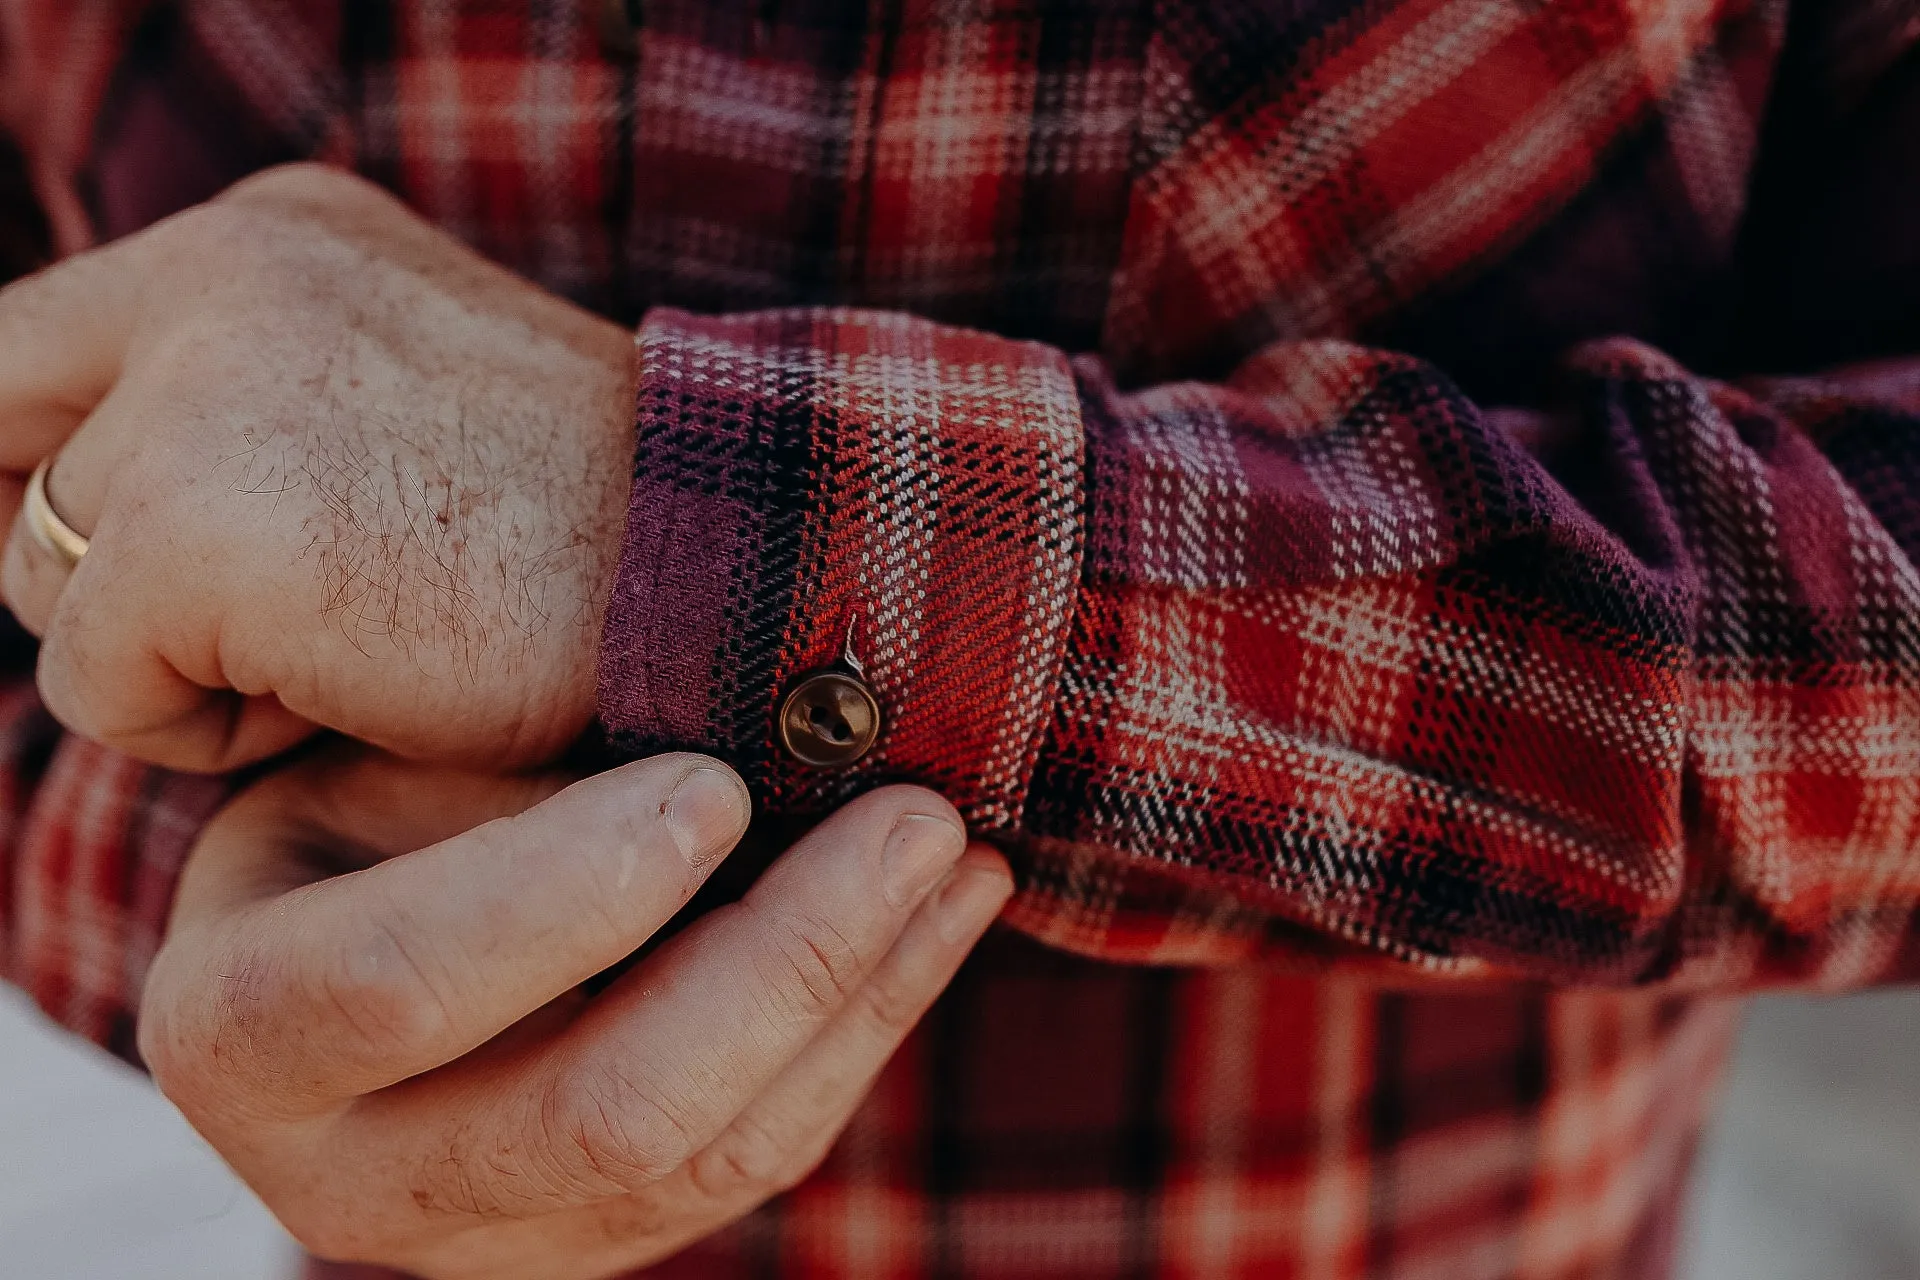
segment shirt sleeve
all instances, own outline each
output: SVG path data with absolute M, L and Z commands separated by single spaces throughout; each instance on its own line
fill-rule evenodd
M 625 751 L 698 746 L 735 762 L 770 811 L 815 812 L 884 779 L 933 785 L 1015 860 L 1021 884 L 1010 922 L 1045 940 L 1107 958 L 1178 962 L 1361 954 L 1440 973 L 1517 975 L 1563 983 L 1858 984 L 1920 972 L 1920 365 L 1889 365 L 1870 378 L 1741 387 L 1698 377 L 1645 346 L 1611 341 L 1571 352 L 1552 401 L 1521 411 L 1472 404 L 1440 371 L 1408 356 L 1330 341 L 1265 348 L 1221 381 L 1119 389 L 1096 360 L 888 313 L 791 310 L 715 319 L 658 311 L 639 333 L 638 463 L 603 657 L 602 718 Z M 806 769 L 776 746 L 774 708 L 795 675 L 833 661 L 850 643 L 885 717 L 875 749 L 842 771 Z

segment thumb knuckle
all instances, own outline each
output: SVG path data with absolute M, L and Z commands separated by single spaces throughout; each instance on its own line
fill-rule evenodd
M 136 1048 L 157 1089 L 198 1124 L 222 1112 L 242 1093 L 245 1080 L 251 1076 L 258 1043 L 257 1000 L 259 968 L 254 958 L 238 948 L 220 953 L 208 964 L 204 958 L 189 962 L 177 954 L 177 941 L 161 950 L 150 973 L 136 1021 Z M 187 964 L 192 972 L 178 972 Z

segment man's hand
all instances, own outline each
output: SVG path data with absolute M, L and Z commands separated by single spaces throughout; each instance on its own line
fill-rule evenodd
M 15 522 L 0 584 L 22 624 L 43 636 L 39 683 L 51 711 L 74 731 L 166 766 L 217 771 L 267 756 L 324 724 L 410 757 L 504 768 L 550 760 L 590 723 L 597 644 L 631 477 L 630 335 L 486 262 L 361 179 L 315 166 L 291 166 L 248 180 L 212 202 L 0 291 L 0 471 L 0 518 L 34 465 L 57 451 L 47 490 L 58 513 L 93 543 L 72 574 Z
M 699 756 L 661 756 L 574 784 L 496 779 L 393 762 L 354 749 L 302 762 L 238 797 L 207 829 L 185 873 L 169 936 L 151 971 L 140 1018 L 140 1047 L 159 1085 L 303 1243 L 320 1254 L 461 1280 L 571 1280 L 615 1274 L 668 1255 L 801 1179 L 820 1159 L 895 1048 L 996 914 L 1012 887 L 1003 860 L 983 846 L 967 849 L 956 814 L 934 794 L 902 786 L 869 794 L 839 811 L 774 863 L 742 900 L 702 916 L 592 998 L 578 985 L 635 951 L 675 913 L 743 831 L 747 795 L 736 777 Z

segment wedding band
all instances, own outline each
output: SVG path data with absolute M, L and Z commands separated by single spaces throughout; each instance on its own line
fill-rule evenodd
M 53 460 L 49 458 L 42 461 L 32 473 L 24 498 L 23 513 L 27 527 L 38 544 L 70 569 L 77 565 L 89 548 L 89 539 L 76 531 L 61 518 L 51 504 L 46 489 L 46 478 Z

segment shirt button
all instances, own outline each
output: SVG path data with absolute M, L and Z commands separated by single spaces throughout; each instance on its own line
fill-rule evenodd
M 776 724 L 781 746 L 794 759 L 807 766 L 823 769 L 845 767 L 865 757 L 880 735 L 881 719 L 879 704 L 867 684 L 849 670 L 830 668 L 804 673 L 794 681 L 781 702 Z
M 600 34 L 604 48 L 610 53 L 621 56 L 630 57 L 638 53 L 641 28 L 643 24 L 643 0 L 600 0 L 597 5 Z

